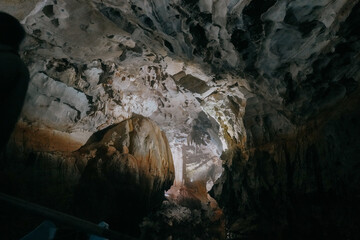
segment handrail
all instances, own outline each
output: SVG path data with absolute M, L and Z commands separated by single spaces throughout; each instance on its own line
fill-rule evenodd
M 100 227 L 93 223 L 70 215 L 51 209 L 45 207 L 40 205 L 23 200 L 0 192 L 0 200 L 4 201 L 9 204 L 26 210 L 38 215 L 40 215 L 49 220 L 73 227 L 74 228 L 83 232 L 103 237 L 113 240 L 136 240 L 136 238 L 123 234 L 104 228 Z

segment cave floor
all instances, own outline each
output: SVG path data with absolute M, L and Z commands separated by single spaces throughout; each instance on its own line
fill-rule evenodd
M 173 185 L 165 194 L 166 199 L 163 203 L 159 210 L 145 219 L 142 225 L 143 239 L 178 239 L 225 239 L 225 219 L 222 211 L 215 200 L 207 193 L 205 185 L 203 182 L 190 182 L 180 185 Z

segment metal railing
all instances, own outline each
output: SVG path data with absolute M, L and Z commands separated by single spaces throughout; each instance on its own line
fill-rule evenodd
M 96 224 L 55 210 L 47 208 L 43 206 L 20 199 L 0 192 L 0 201 L 4 202 L 8 204 L 22 209 L 30 212 L 33 214 L 39 215 L 43 217 L 56 223 L 62 224 L 83 232 L 110 239 L 111 240 L 136 240 L 136 238 L 107 229 L 101 227 Z

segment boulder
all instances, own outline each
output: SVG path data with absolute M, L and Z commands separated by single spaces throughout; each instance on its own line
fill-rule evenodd
M 108 127 L 92 135 L 86 144 L 75 153 L 78 157 L 78 168 L 84 169 L 75 194 L 75 212 L 80 216 L 96 222 L 105 220 L 114 229 L 129 233 L 136 233 L 138 224 L 145 215 L 161 204 L 164 197 L 164 191 L 170 188 L 174 180 L 175 174 L 172 156 L 166 136 L 155 123 L 144 117 L 138 115 L 119 123 Z

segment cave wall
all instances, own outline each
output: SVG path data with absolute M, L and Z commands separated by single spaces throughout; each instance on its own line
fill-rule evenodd
M 176 183 L 205 178 L 210 187 L 222 171 L 219 157 L 224 149 L 235 139 L 241 139 L 245 133 L 241 119 L 245 106 L 245 96 L 240 89 L 248 87 L 243 78 L 235 75 L 224 76 L 215 78 L 208 63 L 203 61 L 207 41 L 203 23 L 196 23 L 197 11 L 192 15 L 186 14 L 193 4 L 188 3 L 176 1 L 138 1 L 134 2 L 112 1 L 37 0 L 24 4 L 17 0 L 5 1 L 0 8 L 19 18 L 28 34 L 21 50 L 21 54 L 29 69 L 31 77 L 29 89 L 20 121 L 13 141 L 18 149 L 26 148 L 35 151 L 72 151 L 83 144 L 91 134 L 130 117 L 134 114 L 140 114 L 154 120 L 167 135 L 174 157 L 176 171 Z M 40 139 L 45 135 L 54 136 L 41 143 Z M 207 169 L 208 165 L 217 169 L 212 175 Z M 34 133 L 37 140 L 31 140 Z M 193 54 L 196 48 L 199 54 Z M 69 146 L 69 142 L 73 143 L 74 147 Z
M 327 31 L 331 32 L 332 37 L 325 39 L 329 43 L 326 48 L 309 55 L 305 62 L 304 68 L 296 68 L 296 74 L 283 69 L 294 69 L 292 60 L 287 59 L 271 71 L 285 87 L 284 94 L 274 94 L 282 99 L 281 108 L 277 107 L 276 101 L 268 101 L 272 98 L 268 95 L 274 90 L 276 80 L 266 89 L 268 93 L 248 97 L 244 118 L 244 123 L 247 133 L 246 144 L 240 144 L 235 148 L 223 154 L 225 172 L 212 191 L 228 217 L 229 239 L 266 239 L 270 238 L 275 239 L 310 239 L 314 238 L 357 239 L 360 234 L 356 226 L 360 223 L 358 203 L 359 199 L 359 119 L 359 88 L 358 51 L 359 35 L 355 31 L 359 26 L 359 4 L 352 1 L 353 7 L 345 18 L 342 11 L 334 13 L 334 19 L 343 18 L 336 29 L 326 26 L 313 37 L 317 38 Z M 319 6 L 314 8 L 303 2 L 301 8 L 296 7 L 297 1 L 286 4 L 279 0 L 274 6 L 280 7 L 283 3 L 283 15 L 271 15 L 283 20 L 287 29 L 290 25 L 300 31 L 305 31 L 311 24 L 318 25 L 317 20 L 310 23 L 305 21 L 306 17 L 316 18 L 316 13 L 324 13 L 330 9 Z M 288 55 L 296 58 L 307 51 L 314 51 L 312 47 L 293 47 L 300 41 L 313 33 L 314 29 L 290 40 L 288 34 L 280 30 L 269 39 L 278 47 L 277 55 Z M 268 23 L 266 19 L 276 7 L 271 8 L 256 21 L 265 29 Z M 260 74 L 259 70 L 274 66 L 269 62 L 258 68 L 253 68 L 254 74 Z M 285 38 L 283 44 L 275 43 L 277 35 Z M 263 77 L 258 78 L 264 84 L 273 77 Z M 307 11 L 312 14 L 305 17 Z
M 297 128 L 294 135 L 270 141 L 246 149 L 239 147 L 222 155 L 225 162 L 225 173 L 213 191 L 221 206 L 224 206 L 228 219 L 229 231 L 233 239 L 241 238 L 248 239 L 266 239 L 269 235 L 274 239 L 299 239 L 316 238 L 357 239 L 360 233 L 357 227 L 360 221 L 359 214 L 360 209 L 358 206 L 360 186 L 359 171 L 359 120 L 360 114 L 358 110 L 359 99 L 356 94 L 340 105 L 336 111 L 324 114 L 317 119 Z
M 77 146 L 83 145 L 91 134 L 130 117 L 136 112 L 154 120 L 167 135 L 179 173 L 175 179 L 179 182 L 204 177 L 211 183 L 220 175 L 219 157 L 222 151 L 225 171 L 213 191 L 227 214 L 229 231 L 237 237 L 263 237 L 270 233 L 274 238 L 324 236 L 334 235 L 340 238 L 352 238 L 358 234 L 354 227 L 357 222 L 356 217 L 357 183 L 356 174 L 358 119 L 359 51 L 359 1 L 262 0 L 228 0 L 224 1 L 188 0 L 115 1 L 33 0 L 24 4 L 18 0 L 7 0 L 0 8 L 10 12 L 22 20 L 28 35 L 21 53 L 29 67 L 32 78 L 20 125 L 15 135 L 15 149 L 45 152 L 51 156 L 53 150 L 72 151 L 69 142 Z M 29 141 L 33 132 L 53 136 L 48 148 L 42 148 L 43 142 Z M 215 174 L 209 176 L 210 166 L 216 168 Z M 34 155 L 25 154 L 24 159 Z M 330 204 L 323 204 L 325 198 Z
M 92 133 L 128 118 L 134 113 L 150 117 L 166 132 L 171 147 L 175 155 L 175 165 L 179 172 L 176 182 L 200 178 L 210 173 L 202 169 L 215 159 L 213 166 L 218 167 L 221 152 L 238 143 L 264 141 L 282 135 L 291 135 L 297 125 L 303 125 L 307 120 L 327 108 L 331 108 L 356 89 L 360 73 L 357 64 L 358 36 L 356 32 L 358 1 L 273 1 L 215 1 L 161 0 L 126 2 L 108 0 L 104 1 L 38 0 L 22 6 L 21 11 L 14 6 L 20 6 L 20 1 L 5 1 L 1 8 L 20 18 L 28 35 L 22 49 L 22 55 L 30 69 L 31 81 L 21 120 L 26 128 L 58 133 L 83 144 Z M 255 121 L 247 125 L 252 131 L 246 131 L 242 120 L 248 103 L 246 121 Z M 210 187 L 219 174 L 207 178 Z M 267 115 L 264 126 L 261 115 Z M 19 140 L 19 145 L 27 145 Z

